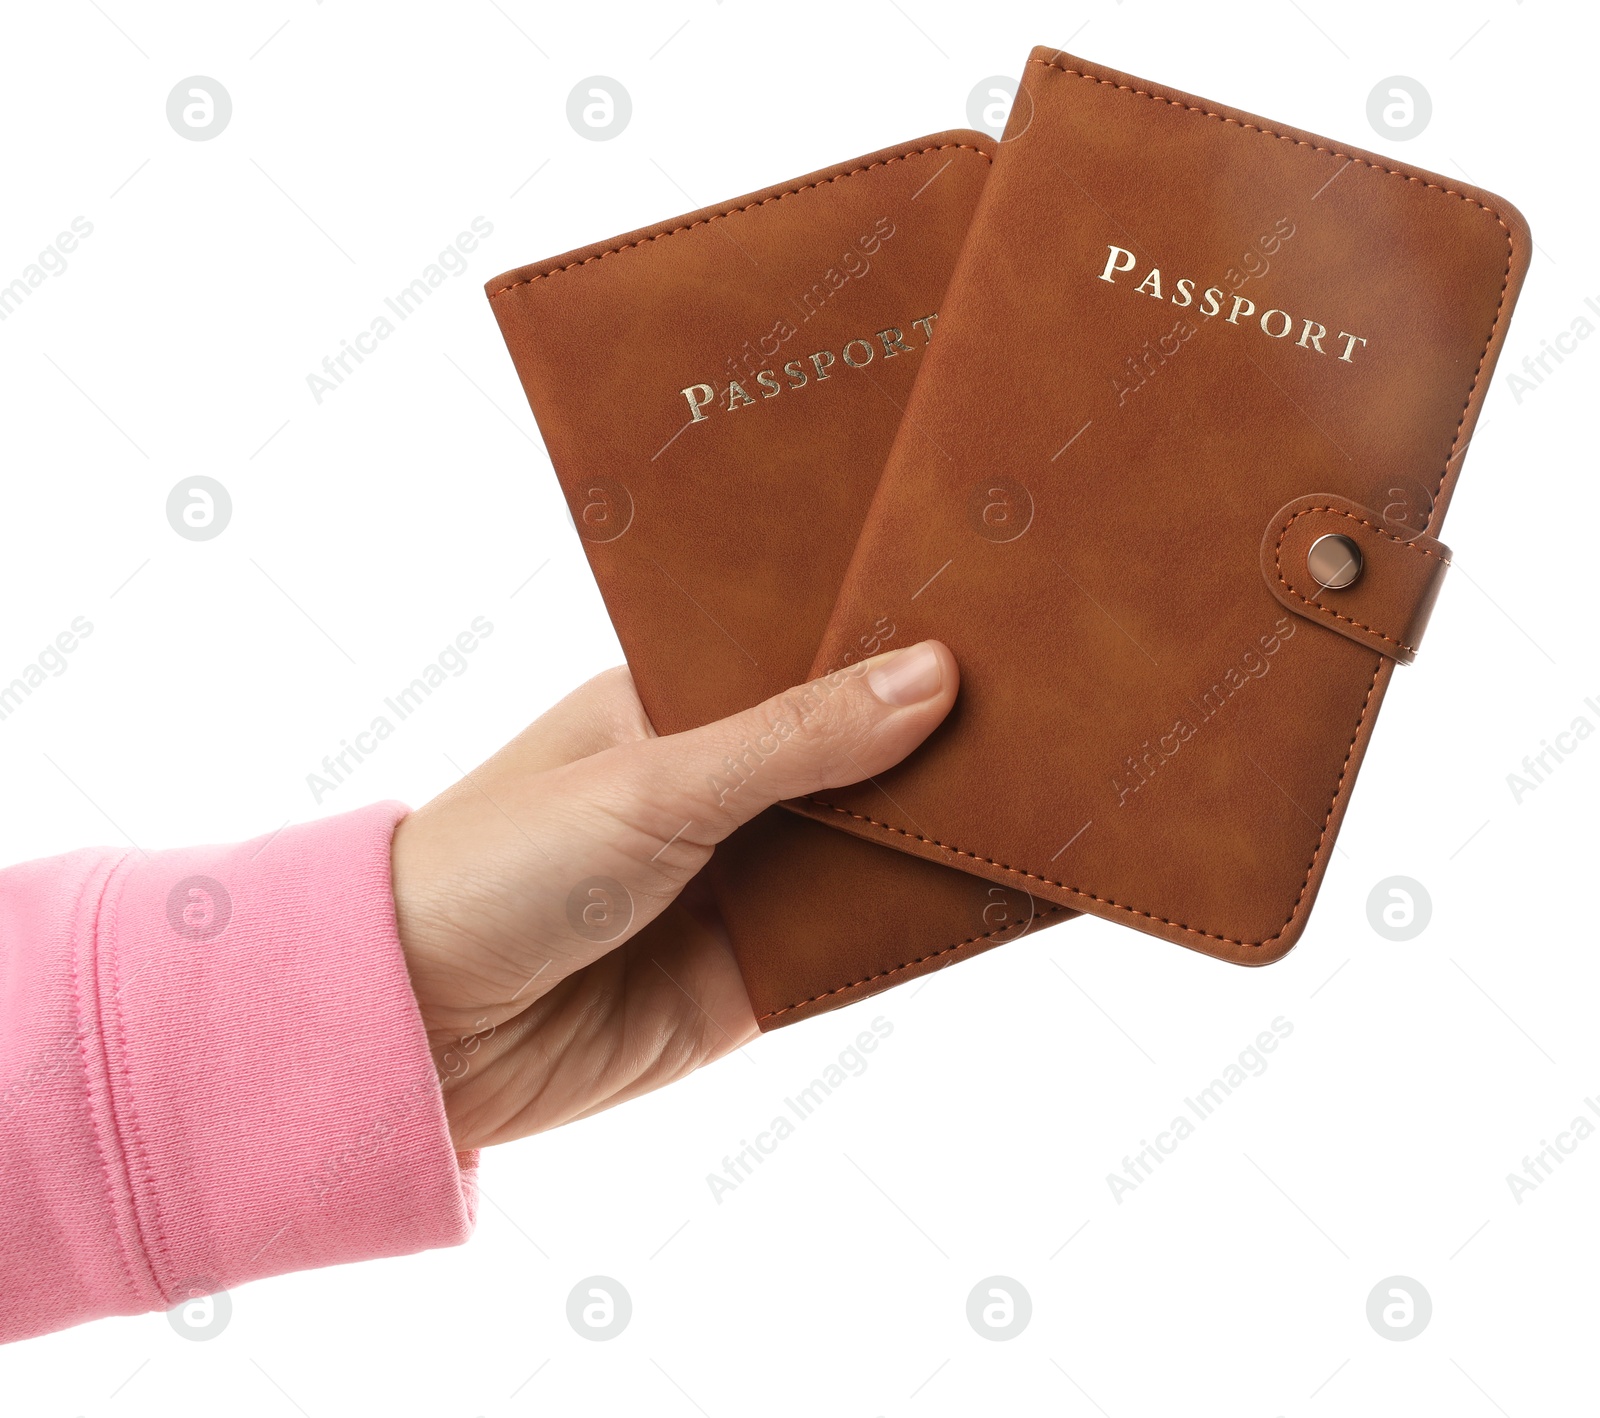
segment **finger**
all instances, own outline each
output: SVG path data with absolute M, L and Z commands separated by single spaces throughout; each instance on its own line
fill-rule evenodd
M 618 745 L 652 738 L 656 735 L 639 699 L 628 667 L 617 666 L 600 673 L 564 697 L 485 762 L 474 773 L 496 779 L 510 774 L 535 774 L 570 763 Z
M 616 745 L 655 737 L 655 731 L 642 705 L 628 666 L 622 664 L 601 672 L 563 698 L 512 744 L 518 744 L 524 737 L 536 743 L 539 756 L 550 760 L 536 765 L 530 762 L 519 765 L 526 771 L 558 766 Z

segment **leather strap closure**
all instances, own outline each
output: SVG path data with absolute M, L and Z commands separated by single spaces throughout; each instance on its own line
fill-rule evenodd
M 1345 498 L 1330 494 L 1312 494 L 1288 502 L 1268 524 L 1261 546 L 1261 565 L 1268 587 L 1280 602 L 1296 613 L 1404 664 L 1413 661 L 1451 557 L 1450 549 L 1431 537 L 1386 524 L 1381 515 Z

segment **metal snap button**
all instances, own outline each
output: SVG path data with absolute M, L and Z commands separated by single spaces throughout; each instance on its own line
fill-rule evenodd
M 1325 534 L 1314 541 L 1307 553 L 1307 571 L 1324 589 L 1335 590 L 1344 589 L 1355 583 L 1362 573 L 1363 559 L 1359 546 L 1350 538 L 1339 534 Z

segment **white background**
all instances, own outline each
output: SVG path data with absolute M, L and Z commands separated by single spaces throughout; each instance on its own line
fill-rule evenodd
M 1518 401 L 1507 374 L 1599 298 L 1588 143 L 1596 27 L 1587 5 L 1374 3 L 752 4 L 559 5 L 483 0 L 427 8 L 281 0 L 229 6 L 72 3 L 7 10 L 2 284 L 80 214 L 94 233 L 0 328 L 4 396 L 0 680 L 8 681 L 78 615 L 95 631 L 0 730 L 0 861 L 104 842 L 156 847 L 241 838 L 387 796 L 420 804 L 619 652 L 480 287 L 499 271 L 923 133 L 965 124 L 968 93 L 1043 43 L 1503 192 L 1529 217 L 1539 247 L 1446 532 L 1457 555 L 1419 665 L 1398 673 L 1309 931 L 1286 962 L 1251 973 L 1085 918 L 868 1003 L 773 1035 L 674 1090 L 484 1156 L 482 1222 L 466 1248 L 245 1286 L 220 1337 L 188 1342 L 159 1315 L 102 1322 L 0 1351 L 7 1413 L 500 1414 L 547 1412 L 958 1414 L 1523 1414 L 1593 1410 L 1600 1138 L 1517 1204 L 1505 1179 L 1600 1093 L 1593 816 L 1600 734 L 1517 804 L 1505 776 L 1600 697 L 1593 614 L 1595 339 Z M 469 666 L 320 805 L 305 776 L 478 615 L 495 626 Z M 478 215 L 495 228 L 467 265 L 320 406 L 305 379 Z M 755 1176 L 717 1205 L 705 1179 L 879 1014 L 894 1033 Z M 1105 1179 L 1279 1015 L 1293 1035 L 1138 1191 L 1116 1202 Z M 234 520 L 215 541 L 182 540 L 164 518 L 169 489 L 200 473 L 230 489 Z M 595 73 L 627 86 L 633 122 L 612 142 L 585 142 L 565 120 L 568 91 Z M 628 1330 L 597 1344 L 567 1324 L 567 1292 L 590 1274 L 616 1277 L 634 1301 Z M 1386 942 L 1367 923 L 1371 887 L 1397 873 L 1425 884 L 1434 916 L 1417 940 Z M 1368 126 L 1367 94 L 1391 74 L 1419 79 L 1435 109 L 1422 136 L 1395 144 Z M 221 136 L 190 143 L 167 124 L 167 92 L 196 73 L 222 82 L 235 111 Z M 965 1316 L 973 1284 L 998 1273 L 1027 1288 L 1033 1321 L 1008 1343 L 980 1338 Z M 1372 1286 L 1398 1273 L 1430 1292 L 1432 1324 L 1408 1343 L 1380 1338 L 1365 1316 Z

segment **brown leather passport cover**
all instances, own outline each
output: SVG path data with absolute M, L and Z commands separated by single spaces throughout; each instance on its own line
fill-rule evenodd
M 680 731 L 740 710 L 805 679 L 917 371 L 939 331 L 940 302 L 990 165 L 991 140 L 973 132 L 949 132 L 922 139 L 496 277 L 486 287 L 650 719 L 660 733 Z M 1027 895 L 836 833 L 773 809 L 720 845 L 709 869 L 761 1027 L 787 1024 L 966 957 L 1025 932 L 1037 914 L 1070 915 Z M 852 658 L 910 643 L 886 621 L 858 636 Z
M 963 691 L 952 715 L 918 754 L 876 781 L 794 805 L 839 828 L 1241 964 L 1282 956 L 1303 930 L 1394 666 L 1412 658 L 1450 553 L 1436 539 L 1529 258 L 1524 219 L 1498 196 L 1047 49 L 1034 50 L 816 667 L 836 666 L 867 627 L 887 618 L 905 642 L 939 636 L 962 664 Z

